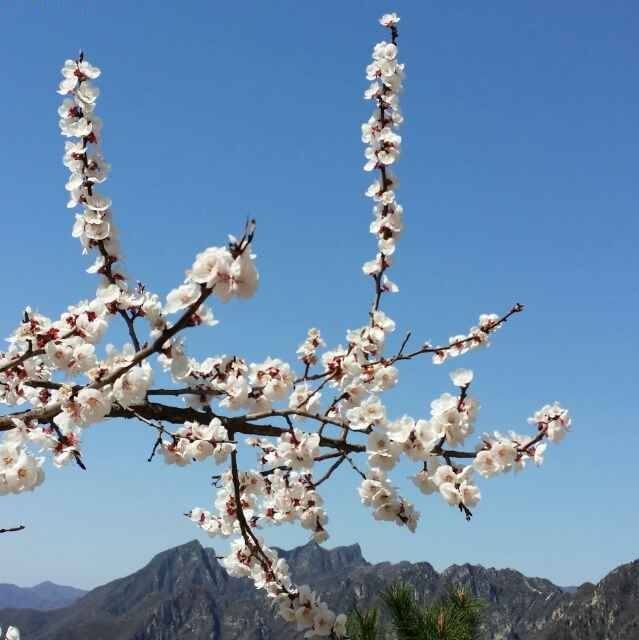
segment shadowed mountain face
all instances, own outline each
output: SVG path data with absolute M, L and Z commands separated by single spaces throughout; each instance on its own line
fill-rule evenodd
M 76 588 L 58 585 L 51 582 L 44 582 L 33 587 L 24 588 L 11 584 L 0 584 L 0 609 L 9 608 L 47 610 L 66 607 L 88 592 Z
M 639 561 L 616 569 L 596 586 L 584 585 L 571 595 L 545 579 L 528 578 L 513 570 L 499 570 L 470 565 L 452 566 L 439 575 L 429 563 L 368 564 L 364 559 L 358 545 L 327 550 L 313 543 L 280 554 L 289 561 L 293 578 L 300 583 L 310 583 L 335 610 L 346 611 L 352 606 L 367 607 L 375 604 L 378 592 L 398 580 L 412 584 L 418 597 L 427 602 L 439 597 L 452 585 L 463 584 L 488 603 L 482 634 L 484 640 L 593 640 L 597 639 L 636 640 L 639 636 Z M 0 624 L 10 622 L 20 628 L 29 640 L 225 640 L 265 640 L 298 639 L 304 636 L 274 616 L 264 595 L 256 591 L 249 580 L 228 577 L 211 550 L 194 541 L 158 555 L 140 571 L 91 591 L 70 607 L 53 611 L 0 610 Z
M 639 639 L 639 560 L 618 567 L 596 585 L 585 583 L 577 591 L 553 613 L 552 622 L 530 640 L 632 640 Z

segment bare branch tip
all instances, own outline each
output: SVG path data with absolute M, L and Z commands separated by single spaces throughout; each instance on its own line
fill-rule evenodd
M 15 527 L 9 528 L 0 529 L 0 534 L 14 532 L 19 532 L 25 530 L 26 527 L 24 525 L 20 525 Z

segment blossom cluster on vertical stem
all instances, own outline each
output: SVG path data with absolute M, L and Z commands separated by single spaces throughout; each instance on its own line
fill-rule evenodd
M 110 166 L 105 160 L 100 149 L 102 122 L 96 113 L 97 100 L 100 94 L 99 88 L 92 82 L 101 75 L 101 70 L 87 61 L 82 52 L 76 60 L 66 60 L 61 72 L 63 77 L 57 92 L 65 97 L 58 110 L 60 131 L 67 139 L 63 161 L 70 173 L 66 186 L 69 196 L 67 207 L 73 209 L 81 207 L 82 211 L 76 214 L 72 235 L 79 239 L 85 252 L 91 248 L 100 248 L 100 255 L 94 269 L 112 282 L 125 282 L 125 277 L 116 264 L 120 253 L 111 214 L 111 200 L 98 191 L 98 186 L 106 181 Z
M 374 46 L 371 63 L 366 67 L 366 77 L 371 83 L 365 93 L 365 98 L 374 102 L 375 108 L 373 115 L 362 126 L 362 140 L 366 145 L 364 170 L 368 172 L 378 171 L 378 176 L 367 189 L 366 195 L 374 200 L 373 219 L 369 230 L 377 239 L 377 253 L 374 259 L 363 264 L 363 272 L 373 277 L 375 285 L 375 297 L 371 311 L 378 311 L 383 293 L 399 291 L 397 285 L 388 278 L 386 271 L 391 265 L 397 242 L 403 228 L 403 209 L 396 198 L 398 181 L 391 169 L 399 159 L 402 139 L 397 131 L 403 121 L 400 109 L 399 97 L 403 87 L 404 65 L 398 61 L 398 23 L 400 19 L 395 13 L 383 15 L 379 22 L 389 30 L 390 41 L 381 41 Z

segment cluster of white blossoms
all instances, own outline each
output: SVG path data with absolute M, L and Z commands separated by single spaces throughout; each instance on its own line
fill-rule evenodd
M 6 435 L 4 446 L 17 447 L 20 455 L 11 454 L 3 457 L 7 466 L 12 459 L 18 477 L 24 478 L 17 490 L 31 489 L 40 484 L 44 476 L 41 466 L 41 459 L 29 454 L 26 444 L 50 452 L 54 464 L 60 467 L 70 460 L 79 461 L 80 428 L 104 418 L 112 405 L 107 389 L 75 388 L 70 385 L 52 382 L 56 373 L 65 377 L 84 376 L 91 382 L 101 370 L 95 348 L 107 329 L 109 312 L 98 299 L 71 306 L 55 321 L 28 308 L 24 311 L 22 321 L 8 339 L 10 347 L 6 353 L 0 354 L 0 403 L 11 405 L 30 404 L 34 410 L 46 410 L 52 406 L 60 407 L 46 428 L 27 421 L 15 420 L 16 429 Z M 20 442 L 10 439 L 20 433 Z M 5 478 L 12 477 L 12 473 L 5 470 Z
M 320 436 L 316 433 L 305 433 L 297 429 L 291 429 L 280 436 L 278 445 L 274 448 L 273 452 L 266 455 L 266 463 L 275 465 L 280 464 L 287 466 L 295 470 L 308 470 L 312 468 L 315 462 L 315 458 L 319 453 L 319 448 Z
M 317 362 L 317 352 L 319 348 L 326 346 L 326 344 L 321 337 L 320 331 L 315 328 L 311 328 L 308 332 L 306 340 L 301 344 L 297 350 L 298 359 L 308 367 L 315 365 Z
M 544 435 L 553 442 L 557 443 L 561 442 L 564 438 L 571 425 L 571 419 L 567 410 L 562 407 L 557 401 L 552 404 L 546 405 L 536 412 L 533 416 L 528 419 L 529 423 L 535 425 L 540 433 Z
M 420 514 L 411 503 L 399 496 L 382 469 L 378 467 L 373 467 L 362 481 L 359 488 L 359 493 L 362 503 L 373 508 L 374 519 L 393 522 L 400 526 L 406 526 L 412 533 L 416 530 Z
M 73 460 L 83 467 L 80 446 L 82 429 L 102 420 L 113 413 L 131 411 L 147 402 L 147 395 L 154 376 L 148 356 L 156 352 L 163 359 L 175 351 L 180 352 L 181 342 L 170 339 L 179 329 L 202 324 L 215 325 L 212 313 L 201 303 L 213 292 L 225 302 L 232 296 L 246 298 L 254 292 L 258 279 L 247 233 L 239 240 L 231 237 L 228 247 L 211 247 L 198 255 L 184 285 L 171 292 L 165 308 L 158 296 L 141 285 L 130 289 L 119 266 L 121 257 L 110 209 L 110 200 L 95 191 L 106 179 L 109 168 L 99 150 L 101 122 L 94 113 L 99 90 L 91 83 L 101 72 L 80 56 L 79 60 L 65 62 L 59 92 L 66 97 L 59 109 L 61 133 L 66 137 L 64 162 L 71 173 L 67 186 L 70 207 L 82 206 L 82 213 L 77 214 L 73 235 L 80 237 L 85 250 L 95 249 L 97 258 L 88 271 L 102 276 L 95 298 L 70 307 L 55 321 L 27 307 L 19 325 L 8 339 L 9 349 L 0 355 L 0 402 L 10 405 L 31 404 L 35 420 L 17 418 L 9 423 L 21 437 L 19 442 L 6 439 L 0 445 L 7 448 L 2 471 L 2 492 L 17 492 L 34 488 L 43 481 L 42 458 L 30 454 L 29 447 L 48 453 L 56 467 Z M 115 313 L 125 318 L 131 341 L 119 349 L 108 344 L 102 354 L 97 349 Z M 202 441 L 185 448 L 187 424 L 166 442 L 167 451 L 172 451 L 175 442 L 174 459 L 188 449 L 187 460 L 202 458 L 209 449 Z M 133 326 L 137 317 L 144 317 L 148 322 L 151 345 L 141 343 Z M 214 448 L 213 457 L 222 460 L 228 455 L 228 445 Z M 180 319 L 173 325 L 164 316 L 182 310 Z M 265 395 L 282 393 L 274 382 L 268 385 Z M 71 384 L 69 378 L 85 378 L 80 384 Z
M 374 361 L 373 357 L 380 356 L 384 348 L 387 335 L 395 330 L 395 323 L 384 312 L 377 310 L 370 313 L 370 323 L 355 330 L 348 330 L 346 337 L 348 347 L 339 346 L 335 349 L 327 351 L 321 357 L 324 374 L 332 387 L 338 387 L 343 390 L 338 403 L 331 407 L 331 414 L 340 415 L 349 421 L 351 428 L 364 429 L 376 419 L 377 403 L 375 397 L 368 394 L 385 391 L 395 386 L 398 380 L 398 371 L 391 363 L 381 358 Z
M 314 415 L 318 414 L 320 408 L 322 393 L 312 389 L 308 383 L 304 382 L 296 385 L 289 399 L 289 409 L 293 412 L 292 418 L 298 420 L 304 420 L 307 414 Z
M 217 400 L 221 407 L 235 410 L 246 409 L 252 412 L 267 411 L 277 402 L 297 398 L 302 389 L 298 387 L 294 390 L 294 376 L 289 364 L 270 357 L 260 363 L 250 363 L 240 357 L 223 355 L 208 358 L 201 362 L 187 356 L 182 345 L 176 344 L 171 348 L 171 352 L 162 356 L 161 361 L 165 369 L 171 373 L 174 381 L 187 386 L 189 392 L 185 397 L 185 403 L 195 408 L 208 407 L 213 400 Z M 300 403 L 305 399 L 301 398 Z
M 286 563 L 255 534 L 271 525 L 297 524 L 318 543 L 328 540 L 328 516 L 318 488 L 341 467 L 359 476 L 359 496 L 375 518 L 415 530 L 421 513 L 394 487 L 391 474 L 402 461 L 414 467 L 409 477 L 421 494 L 436 494 L 469 519 L 481 496 L 473 478 L 523 469 L 528 461 L 541 465 L 548 441 L 560 443 L 571 425 L 570 414 L 557 403 L 544 406 L 529 419 L 536 429 L 533 435 L 484 433 L 476 445 L 462 449 L 475 431 L 480 403 L 468 393 L 475 377 L 470 369 L 457 369 L 450 374 L 456 393 L 443 393 L 424 406 L 425 416 L 392 415 L 383 395 L 398 384 L 400 364 L 427 354 L 437 365 L 488 343 L 491 335 L 524 307 L 517 303 L 505 315 L 483 314 L 468 333 L 455 335 L 439 347 L 426 343 L 410 351 L 410 333 L 391 351 L 396 324 L 380 307 L 383 294 L 398 289 L 386 276 L 402 229 L 403 208 L 396 201 L 397 178 L 390 171 L 399 158 L 401 139 L 397 132 L 402 119 L 398 104 L 405 67 L 397 61 L 398 15 L 390 13 L 379 20 L 391 37 L 375 46 L 366 74 L 371 84 L 365 95 L 375 103 L 375 113 L 362 127 L 367 170 L 379 172 L 366 194 L 375 200 L 371 231 L 377 239 L 377 256 L 362 268 L 375 282 L 375 296 L 366 324 L 346 331 L 344 344 L 329 346 L 314 327 L 296 350 L 298 374 L 286 360 L 261 354 L 256 363 L 234 354 L 195 358 L 188 354 L 182 332 L 189 328 L 218 323 L 206 301 L 251 298 L 259 281 L 252 251 L 255 222 L 248 222 L 240 239 L 230 236 L 227 246 L 207 248 L 197 254 L 182 283 L 169 292 L 164 301 L 141 284 L 131 288 L 126 282 L 108 198 L 96 191 L 110 170 L 99 150 L 101 124 L 94 111 L 99 91 L 92 82 L 101 72 L 82 57 L 65 63 L 59 92 L 67 97 L 59 110 L 61 131 L 66 138 L 64 162 L 71 172 L 67 187 L 70 207 L 82 207 L 72 232 L 97 258 L 88 271 L 102 276 L 95 298 L 70 307 L 55 321 L 28 308 L 0 356 L 0 403 L 13 406 L 27 404 L 27 409 L 0 417 L 0 494 L 31 491 L 44 480 L 43 461 L 48 456 L 57 468 L 72 462 L 85 469 L 80 442 L 88 426 L 109 418 L 137 419 L 155 430 L 156 437 L 149 461 L 159 452 L 166 463 L 182 467 L 193 462 L 229 466 L 215 477 L 217 490 L 211 509 L 192 508 L 188 518 L 211 536 L 232 537 L 231 550 L 223 563 L 231 575 L 248 576 L 274 599 L 278 613 L 310 637 L 345 637 L 345 617 L 331 612 L 309 587 L 292 584 Z M 123 318 L 130 339 L 122 347 L 99 346 L 114 316 Z M 237 467 L 242 443 L 257 450 L 258 468 L 244 471 Z M 172 381 L 170 388 L 154 388 L 153 357 Z M 138 337 L 137 318 L 145 318 L 147 335 Z M 17 630 L 9 628 L 6 640 L 19 639 Z
M 226 461 L 231 452 L 236 448 L 229 440 L 227 431 L 218 418 L 213 418 L 207 426 L 196 422 L 187 422 L 172 435 L 172 441 L 162 448 L 166 463 L 182 466 L 188 464 L 192 461 L 200 461 L 211 456 L 216 464 L 220 464 Z
M 287 563 L 252 533 L 246 538 L 241 535 L 247 528 L 256 529 L 268 525 L 279 525 L 296 521 L 304 528 L 312 531 L 315 542 L 323 542 L 326 538 L 324 527 L 327 521 L 322 498 L 317 492 L 309 475 L 277 468 L 267 474 L 254 472 L 237 473 L 237 486 L 230 471 L 220 477 L 220 486 L 215 503 L 216 514 L 199 508 L 192 509 L 189 518 L 211 536 L 239 536 L 231 542 L 230 552 L 222 561 L 229 574 L 236 577 L 249 577 L 274 600 L 278 614 L 286 620 L 295 623 L 298 630 L 304 630 L 306 637 L 345 637 L 346 616 L 333 613 L 306 585 L 295 587 L 290 578 Z M 250 442 L 259 449 L 268 450 L 268 443 L 255 439 Z M 241 506 L 241 516 L 238 512 L 238 495 Z
M 373 215 L 370 232 L 377 237 L 378 252 L 374 260 L 366 262 L 363 267 L 364 273 L 374 277 L 378 292 L 397 292 L 398 288 L 385 274 L 396 248 L 396 243 L 403 229 L 403 208 L 396 200 L 397 179 L 389 169 L 399 158 L 402 138 L 396 131 L 403 121 L 399 101 L 404 73 L 404 65 L 398 62 L 397 25 L 399 18 L 396 14 L 385 14 L 379 22 L 390 30 L 391 42 L 381 41 L 374 46 L 371 62 L 366 69 L 366 76 L 371 83 L 365 93 L 365 99 L 375 101 L 375 112 L 362 127 L 362 142 L 366 143 L 365 156 L 367 161 L 364 167 L 365 171 L 379 170 L 379 176 L 368 187 L 366 195 L 374 200 Z
M 449 505 L 460 507 L 470 516 L 470 509 L 477 505 L 481 497 L 480 491 L 473 481 L 473 466 L 469 465 L 462 468 L 455 467 L 448 464 L 440 464 L 436 459 L 411 478 L 423 494 L 428 494 L 438 491 L 443 498 Z
M 478 321 L 477 325 L 472 327 L 467 334 L 460 334 L 450 337 L 448 346 L 434 350 L 432 358 L 435 364 L 441 364 L 449 358 L 463 355 L 473 349 L 484 346 L 488 346 L 490 334 L 498 329 L 502 323 L 502 319 L 496 314 L 481 314 Z
M 46 389 L 35 389 L 27 384 L 35 380 L 42 381 L 49 380 L 53 370 L 57 369 L 67 375 L 85 374 L 96 366 L 95 344 L 102 338 L 108 323 L 106 308 L 96 301 L 71 306 L 56 322 L 28 308 L 24 311 L 22 321 L 8 338 L 9 348 L 6 353 L 0 353 L 0 402 L 11 404 L 30 402 L 35 405 L 48 402 L 52 394 Z
M 82 214 L 77 214 L 72 236 L 79 238 L 85 250 L 102 243 L 109 256 L 117 257 L 119 253 L 110 211 L 111 200 L 97 192 L 97 185 L 106 181 L 110 168 L 99 150 L 102 124 L 101 119 L 94 113 L 100 90 L 91 82 L 101 75 L 100 69 L 91 65 L 82 54 L 78 60 L 66 60 L 61 72 L 63 77 L 57 92 L 66 97 L 58 109 L 60 130 L 63 136 L 69 138 L 65 145 L 64 163 L 71 173 L 65 189 L 69 192 L 68 208 L 83 207 Z M 123 274 L 113 271 L 114 280 L 124 280 Z M 106 269 L 108 259 L 103 258 L 102 268 Z
M 373 514 L 376 519 L 392 521 L 401 526 L 406 524 L 412 531 L 416 528 L 419 514 L 410 503 L 397 494 L 387 477 L 386 473 L 395 467 L 402 455 L 406 455 L 410 460 L 423 463 L 423 469 L 411 478 L 423 493 L 429 494 L 438 489 L 447 503 L 456 506 L 474 507 L 479 502 L 479 492 L 471 481 L 472 466 L 468 466 L 461 470 L 444 463 L 446 454 L 442 448 L 445 443 L 456 446 L 461 445 L 472 432 L 479 404 L 467 393 L 474 374 L 469 370 L 457 370 L 451 373 L 451 379 L 461 390 L 459 396 L 444 394 L 432 402 L 430 420 L 405 416 L 390 422 L 386 417 L 384 407 L 378 398 L 370 397 L 358 407 L 350 410 L 348 414 L 357 414 L 356 428 L 351 422 L 351 428 L 366 429 L 369 433 L 366 448 L 370 470 L 360 486 L 360 496 L 364 504 L 373 508 Z
M 31 491 L 43 482 L 44 476 L 42 468 L 43 458 L 37 458 L 30 454 L 27 449 L 18 442 L 7 439 L 0 444 L 0 495 L 21 493 L 27 491 Z
M 571 426 L 571 419 L 566 409 L 562 408 L 560 404 L 556 402 L 550 405 L 546 405 L 539 410 L 529 419 L 529 423 L 534 424 L 537 428 L 537 435 L 532 438 L 510 431 L 506 436 L 497 431 L 492 434 L 484 434 L 481 447 L 476 453 L 473 464 L 478 473 L 487 478 L 512 470 L 519 471 L 525 467 L 527 461 L 531 461 L 540 466 L 543 462 L 547 444 L 542 441 L 546 438 L 555 443 L 561 442 Z
M 6 447 L 8 452 L 19 452 L 18 456 L 5 456 L 4 460 L 7 465 L 12 458 L 15 465 L 20 461 L 29 468 L 15 475 L 24 480 L 24 485 L 14 492 L 18 493 L 24 490 L 32 490 L 44 481 L 44 472 L 42 465 L 45 459 L 43 456 L 34 456 L 28 447 L 36 449 L 41 453 L 47 453 L 56 467 L 61 468 L 71 461 L 75 461 L 82 467 L 80 444 L 80 430 L 76 428 L 62 430 L 53 423 L 49 426 L 39 426 L 34 422 L 27 423 L 15 418 L 15 428 L 6 434 L 4 441 L 0 447 Z M 38 467 L 37 480 L 35 474 L 35 465 Z
M 258 285 L 259 277 L 254 261 L 256 256 L 251 253 L 250 239 L 252 238 L 254 223 L 250 224 L 244 237 L 239 240 L 233 236 L 229 236 L 229 245 L 224 247 L 209 247 L 197 255 L 192 267 L 188 270 L 183 284 L 169 292 L 163 311 L 169 315 L 179 312 L 189 312 L 188 326 L 208 325 L 213 326 L 218 323 L 212 311 L 202 302 L 212 294 L 223 302 L 227 302 L 232 298 L 246 299 L 254 295 Z M 233 384 L 233 376 L 219 370 L 219 366 L 223 364 L 225 356 L 215 359 L 207 359 L 202 367 L 209 367 L 209 376 L 216 386 L 210 390 L 215 395 L 219 395 L 225 385 L 222 378 L 229 383 L 229 407 L 238 408 L 244 405 L 248 397 L 249 385 L 246 367 L 242 367 L 236 372 L 242 374 L 234 379 L 238 384 Z M 163 351 L 162 364 L 172 375 L 175 381 L 191 377 L 198 379 L 199 395 L 207 396 L 206 376 L 202 376 L 197 361 L 188 358 L 181 343 L 175 342 L 170 348 Z M 233 402 L 232 396 L 240 396 Z
M 345 614 L 336 615 L 316 594 L 309 586 L 304 585 L 291 594 L 281 593 L 277 600 L 278 607 L 277 611 L 280 616 L 287 621 L 296 624 L 297 630 L 307 630 L 304 637 L 322 637 L 331 636 L 337 638 L 346 638 L 346 626 L 347 618 Z
M 294 377 L 289 365 L 281 360 L 269 357 L 265 362 L 249 365 L 249 381 L 251 385 L 251 391 L 256 401 L 255 411 L 269 410 L 274 402 L 286 399 L 293 388 Z
M 211 247 L 198 254 L 191 269 L 187 274 L 186 285 L 196 284 L 209 289 L 223 302 L 227 302 L 230 298 L 235 297 L 246 299 L 252 296 L 257 288 L 259 277 L 254 262 L 255 257 L 248 249 L 237 252 L 232 248 L 239 246 L 235 238 L 230 237 L 230 247 Z M 189 302 L 177 305 L 177 309 L 184 308 L 196 299 L 197 295 Z
M 266 472 L 248 471 L 238 473 L 243 516 L 255 528 L 296 522 L 311 533 L 314 540 L 319 543 L 329 539 L 326 527 L 328 517 L 324 508 L 324 500 L 317 491 L 311 474 L 293 471 L 282 465 Z M 189 513 L 189 518 L 210 535 L 226 537 L 241 533 L 240 525 L 237 516 L 237 506 L 232 474 L 226 471 L 219 478 L 215 504 L 216 512 L 194 507 Z M 271 445 L 256 439 L 249 442 L 267 454 Z
M 123 272 L 120 267 L 121 252 L 111 212 L 111 200 L 97 191 L 98 186 L 106 181 L 111 166 L 105 161 L 100 149 L 102 122 L 95 112 L 99 89 L 91 82 L 101 75 L 100 69 L 90 64 L 82 53 L 77 60 L 67 60 L 61 71 L 63 78 L 59 86 L 58 93 L 66 97 L 58 109 L 60 131 L 67 138 L 63 162 L 70 172 L 66 187 L 69 194 L 68 208 L 82 207 L 82 212 L 76 215 L 72 236 L 79 238 L 85 253 L 90 249 L 96 249 L 96 260 L 86 271 L 102 275 L 102 280 L 97 293 L 97 301 L 104 305 L 111 314 L 119 313 L 131 323 L 138 317 L 146 317 L 154 336 L 158 335 L 166 326 L 159 297 L 140 287 L 129 289 Z
M 231 552 L 222 562 L 231 577 L 250 577 L 257 587 L 265 590 L 269 597 L 274 599 L 278 615 L 287 621 L 296 625 L 297 630 L 305 632 L 305 638 L 322 637 L 345 638 L 347 617 L 343 614 L 337 615 L 306 585 L 297 587 L 290 581 L 288 563 L 260 541 L 256 540 L 257 544 L 247 544 L 244 540 L 238 539 L 231 544 Z

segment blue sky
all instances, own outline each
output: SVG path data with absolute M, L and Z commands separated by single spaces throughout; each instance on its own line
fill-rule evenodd
M 636 332 L 639 318 L 637 237 L 639 88 L 637 84 L 639 8 L 631 1 L 496 2 L 269 2 L 46 2 L 5 0 L 0 8 L 0 82 L 6 93 L 0 104 L 0 189 L 2 209 L 3 336 L 9 334 L 27 303 L 50 315 L 93 293 L 96 282 L 70 231 L 56 110 L 59 66 L 81 48 L 102 71 L 99 110 L 105 122 L 104 154 L 114 167 L 104 190 L 112 198 L 130 273 L 163 295 L 181 280 L 195 253 L 239 230 L 247 214 L 257 217 L 260 290 L 254 300 L 214 307 L 221 324 L 189 335 L 191 352 L 200 356 L 234 352 L 258 360 L 270 355 L 291 358 L 309 326 L 319 326 L 331 345 L 342 341 L 345 330 L 363 323 L 372 289 L 360 271 L 361 262 L 374 255 L 359 129 L 371 106 L 362 99 L 370 47 L 384 35 L 375 20 L 387 9 L 401 13 L 400 47 L 407 69 L 403 155 L 398 170 L 407 226 L 392 274 L 402 292 L 385 305 L 402 332 L 411 329 L 418 340 L 440 340 L 469 328 L 480 312 L 502 311 L 518 300 L 528 309 L 495 337 L 492 347 L 465 359 L 476 372 L 475 394 L 481 402 L 479 429 L 522 428 L 534 409 L 557 398 L 572 410 L 575 429 L 563 445 L 549 448 L 545 468 L 481 483 L 483 500 L 470 524 L 440 500 L 405 489 L 424 515 L 417 534 L 375 522 L 358 502 L 355 477 L 345 471 L 325 493 L 330 505 L 332 545 L 359 542 L 369 561 L 428 560 L 437 568 L 465 562 L 512 568 L 567 584 L 599 579 L 616 565 L 638 557 L 637 475 L 633 462 L 622 454 L 639 448 L 636 412 Z M 2 580 L 27 585 L 47 579 L 88 588 L 135 570 L 158 551 L 199 536 L 180 513 L 210 503 L 209 464 L 181 470 L 146 461 L 154 436 L 141 424 L 113 422 L 98 425 L 85 435 L 87 471 L 47 468 L 48 481 L 34 493 L 0 500 L 0 525 L 27 524 L 26 532 L 1 537 Z M 391 414 L 425 415 L 430 399 L 449 389 L 448 364 L 438 369 L 421 360 L 402 369 L 400 388 L 387 396 Z M 284 528 L 267 533 L 267 541 L 283 546 L 303 543 L 304 533 Z

